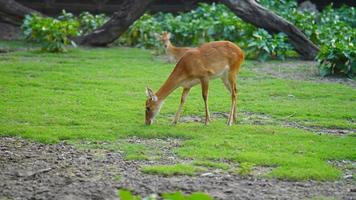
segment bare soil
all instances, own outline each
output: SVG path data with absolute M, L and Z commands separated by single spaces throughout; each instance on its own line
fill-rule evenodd
M 338 181 L 332 182 L 302 181 L 297 182 L 263 178 L 263 174 L 269 171 L 269 169 L 255 169 L 254 175 L 243 176 L 212 169 L 207 173 L 199 173 L 195 176 L 183 176 L 165 177 L 157 175 L 150 175 L 142 173 L 140 169 L 143 165 L 172 164 L 190 161 L 180 159 L 171 151 L 180 143 L 176 140 L 163 140 L 157 139 L 145 140 L 139 139 L 137 143 L 155 145 L 164 153 L 161 159 L 150 161 L 126 161 L 121 152 L 112 152 L 104 150 L 86 149 L 79 149 L 64 142 L 57 144 L 42 144 L 18 138 L 0 137 L 0 199 L 118 199 L 117 194 L 118 188 L 125 188 L 146 197 L 151 194 L 159 194 L 165 192 L 181 191 L 185 193 L 200 191 L 208 193 L 217 199 L 302 199 L 317 198 L 356 199 L 356 184 L 352 176 L 356 168 L 344 167 L 356 164 L 350 161 L 344 161 L 332 162 L 336 166 L 349 169 L 345 171 L 344 178 Z M 132 138 L 132 142 L 137 140 Z

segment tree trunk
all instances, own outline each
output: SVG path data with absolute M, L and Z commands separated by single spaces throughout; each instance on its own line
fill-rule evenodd
M 32 13 L 38 13 L 38 12 L 22 5 L 13 0 L 0 0 L 0 21 L 13 25 L 18 26 L 22 24 L 22 21 L 25 15 Z
M 288 37 L 290 42 L 294 47 L 295 49 L 304 59 L 313 60 L 316 56 L 320 49 L 314 44 L 297 28 L 292 24 L 274 13 L 263 7 L 257 3 L 253 0 L 220 0 L 225 4 L 239 17 L 244 20 L 258 27 L 260 27 L 272 33 L 280 32 L 284 32 Z
M 129 26 L 136 20 L 143 15 L 147 7 L 150 3 L 155 0 L 125 0 L 122 4 L 120 10 L 116 11 L 112 16 L 108 22 L 101 27 L 89 34 L 74 39 L 78 44 L 92 46 L 105 46 L 115 40 L 128 29 Z

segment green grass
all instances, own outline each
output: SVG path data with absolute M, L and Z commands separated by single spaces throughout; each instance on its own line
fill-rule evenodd
M 164 165 L 146 166 L 142 167 L 141 171 L 145 173 L 152 174 L 157 174 L 165 176 L 184 175 L 194 176 L 197 172 L 205 171 L 206 169 L 202 167 L 198 167 L 193 165 L 187 164 L 177 164 L 175 165 Z
M 164 81 L 172 69 L 172 64 L 165 64 L 153 58 L 148 51 L 138 49 L 122 48 L 99 49 L 72 49 L 67 53 L 43 53 L 39 51 L 19 51 L 0 55 L 0 136 L 17 136 L 47 143 L 53 143 L 63 140 L 81 140 L 114 142 L 127 137 L 134 136 L 145 138 L 163 138 L 172 137 L 184 139 L 183 145 L 175 150 L 179 156 L 199 160 L 227 160 L 233 162 L 244 162 L 275 167 L 268 176 L 280 178 L 330 180 L 337 179 L 342 174 L 339 170 L 327 164 L 326 160 L 343 159 L 356 160 L 356 137 L 352 136 L 343 137 L 324 135 L 319 136 L 306 131 L 274 125 L 255 125 L 247 123 L 240 123 L 231 127 L 225 126 L 226 119 L 214 119 L 208 127 L 198 123 L 180 123 L 176 126 L 171 126 L 169 116 L 174 115 L 179 103 L 180 90 L 176 90 L 166 101 L 154 125 L 144 126 L 144 115 L 145 89 L 147 85 L 157 90 Z M 307 81 L 278 79 L 265 77 L 252 71 L 253 63 L 248 61 L 244 65 L 238 78 L 239 90 L 238 110 L 243 111 L 269 114 L 273 119 L 294 121 L 304 125 L 320 127 L 356 128 L 356 92 L 354 87 L 333 83 L 323 83 Z M 210 83 L 209 107 L 211 112 L 228 112 L 230 107 L 230 97 L 220 80 L 215 80 Z M 187 102 L 183 115 L 204 115 L 204 108 L 199 86 L 193 88 Z M 128 159 L 142 159 L 140 146 L 128 147 L 123 151 L 135 153 L 127 156 Z
M 195 161 L 191 164 L 198 166 L 201 166 L 211 168 L 220 169 L 227 170 L 231 167 L 228 164 L 220 162 L 206 161 Z
M 254 164 L 246 162 L 242 162 L 242 164 L 241 162 L 239 168 L 237 172 L 239 173 L 237 174 L 243 175 L 247 175 L 251 174 L 251 173 L 253 169 Z
M 176 192 L 172 193 L 164 193 L 162 194 L 160 199 L 169 200 L 212 200 L 214 199 L 207 194 L 199 192 L 195 192 L 189 195 L 185 195 L 181 192 Z M 158 195 L 154 194 L 149 195 L 151 196 L 145 197 L 143 198 L 138 195 L 133 195 L 130 191 L 122 189 L 121 188 L 118 192 L 118 196 L 123 200 L 153 200 L 157 199 Z
M 104 143 L 85 143 L 71 142 L 71 144 L 75 145 L 77 148 L 82 149 L 90 149 L 103 150 L 107 150 L 113 152 L 123 152 L 126 160 L 149 160 L 154 157 L 161 153 L 156 150 L 151 148 L 153 147 L 149 147 L 142 144 L 139 144 L 129 143 L 125 141 L 120 141 L 120 140 L 114 143 L 110 142 Z
M 185 195 L 181 192 L 177 192 L 173 193 L 166 193 L 162 194 L 162 197 L 167 200 L 212 200 L 214 199 L 207 194 L 199 192 L 196 192 L 189 195 Z
M 9 51 L 18 50 L 29 49 L 33 49 L 37 47 L 39 47 L 40 46 L 34 43 L 28 43 L 22 40 L 0 40 L 0 49 L 4 49 Z

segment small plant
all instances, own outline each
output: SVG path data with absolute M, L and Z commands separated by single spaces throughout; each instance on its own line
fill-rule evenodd
M 198 192 L 193 193 L 190 195 L 185 195 L 181 192 L 176 192 L 174 193 L 164 193 L 162 196 L 164 200 L 213 200 L 213 198 L 208 195 L 204 193 Z
M 158 199 L 169 200 L 213 200 L 213 198 L 208 195 L 204 193 L 198 192 L 193 193 L 189 195 L 185 195 L 181 192 L 170 193 L 166 193 L 162 194 L 161 198 L 158 197 L 158 195 L 153 194 L 147 197 L 143 198 L 142 198 L 138 195 L 134 195 L 129 191 L 121 189 L 121 190 L 118 191 L 118 196 L 119 196 L 121 200 L 154 200 Z
M 206 161 L 195 161 L 194 160 L 193 165 L 207 167 L 213 168 L 226 170 L 230 168 L 230 166 L 228 164 L 220 162 Z
M 150 166 L 146 166 L 141 169 L 144 173 L 155 174 L 159 174 L 165 176 L 183 175 L 187 175 L 191 176 L 195 175 L 196 172 L 201 171 L 205 171 L 205 168 L 193 166 L 188 164 L 177 164 L 175 165 L 164 165 Z
M 63 21 L 56 19 L 48 17 L 44 17 L 37 14 L 33 14 L 25 16 L 24 22 L 22 26 L 23 32 L 27 41 L 32 41 L 40 44 L 42 49 L 42 50 L 52 52 L 61 52 L 66 51 L 65 46 L 71 44 L 75 46 L 75 43 L 68 38 L 74 36 L 80 35 L 78 31 L 79 25 L 78 21 L 70 19 L 71 20 L 63 20 Z
M 240 167 L 238 171 L 239 174 L 242 175 L 247 175 L 251 173 L 254 166 L 254 164 L 253 163 L 243 162 L 241 164 L 240 162 Z
M 137 195 L 137 196 L 132 194 L 130 191 L 124 190 L 122 189 L 118 191 L 118 196 L 119 196 L 121 200 L 141 200 L 141 197 Z M 152 200 L 154 199 L 150 199 L 148 200 Z

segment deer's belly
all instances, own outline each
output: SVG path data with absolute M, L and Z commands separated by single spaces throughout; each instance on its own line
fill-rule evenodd
M 198 79 L 194 79 L 185 81 L 181 84 L 183 86 L 181 87 L 188 88 L 189 88 L 193 86 L 198 84 L 199 82 L 200 84 L 200 80 Z
M 217 69 L 214 74 L 213 73 L 210 77 L 210 79 L 213 79 L 221 77 L 225 77 L 229 69 L 229 65 L 225 65 L 224 68 L 220 69 Z

